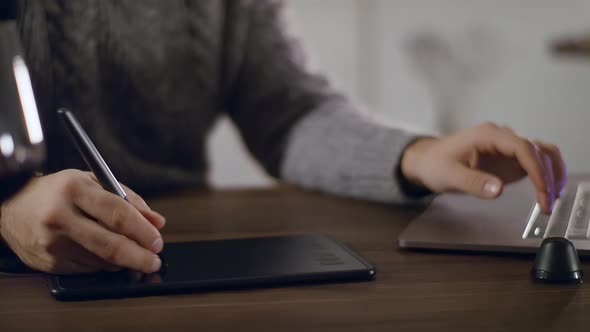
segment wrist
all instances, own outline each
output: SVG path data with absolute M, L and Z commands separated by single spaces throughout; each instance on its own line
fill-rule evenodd
M 0 201 L 0 273 L 29 273 L 34 272 L 29 268 L 28 268 L 11 248 L 8 244 L 3 237 L 2 232 L 2 216 L 3 202 Z
M 425 151 L 438 139 L 431 137 L 423 137 L 415 140 L 405 148 L 402 154 L 400 165 L 400 172 L 402 177 L 412 185 L 424 187 L 424 185 L 421 179 L 420 170 L 423 162 L 421 161 Z

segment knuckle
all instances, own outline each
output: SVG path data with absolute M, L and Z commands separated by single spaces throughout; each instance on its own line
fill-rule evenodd
M 498 126 L 494 123 L 490 121 L 487 121 L 480 124 L 479 129 L 484 130 L 488 132 L 494 131 L 498 129 Z
M 550 191 L 547 183 L 546 182 L 545 180 L 537 185 L 537 191 L 544 192 L 544 193 L 548 193 Z
M 40 219 L 40 224 L 45 227 L 50 229 L 54 229 L 61 228 L 64 224 L 64 222 L 62 218 L 57 217 L 56 213 L 50 213 L 49 215 L 44 218 Z
M 499 130 L 500 130 L 498 126 L 495 123 L 491 122 L 484 122 L 479 125 L 475 127 L 473 127 L 472 132 L 474 135 L 479 136 L 491 137 Z
M 70 220 L 66 217 L 67 213 L 64 213 L 63 207 L 59 205 L 48 208 L 45 212 L 41 212 L 41 216 L 42 216 L 39 220 L 39 224 L 47 230 L 62 230 L 68 227 Z
M 534 153 L 535 154 L 537 154 L 537 148 L 535 144 L 531 141 L 526 139 L 519 139 L 514 143 L 516 144 L 516 148 L 523 151 L 530 151 Z
M 66 177 L 72 176 L 70 175 L 76 172 L 76 170 L 74 169 L 66 169 L 56 173 L 57 176 Z
M 144 200 L 139 195 L 130 190 L 126 189 L 125 190 L 125 191 L 129 200 L 136 205 L 141 205 L 141 202 Z
M 43 264 L 43 266 L 42 270 L 45 272 L 49 273 L 56 274 L 61 272 L 60 264 L 57 258 L 53 257 L 49 257 Z
M 96 175 L 93 172 L 89 171 L 85 171 L 81 172 L 81 176 L 82 175 L 85 177 L 93 180 L 96 179 Z
M 80 178 L 78 177 L 66 177 L 63 181 L 61 185 L 63 193 L 71 197 L 75 197 L 76 196 L 80 193 L 81 183 Z
M 57 173 L 61 178 L 68 180 L 66 179 L 79 179 L 83 177 L 84 177 L 85 172 L 75 169 L 67 169 Z
M 113 208 L 110 222 L 110 226 L 113 230 L 118 231 L 123 231 L 128 222 L 132 215 L 132 210 L 128 204 L 118 204 Z
M 516 132 L 512 127 L 508 126 L 502 126 L 502 129 L 509 133 L 513 135 L 516 135 Z
M 125 244 L 125 240 L 123 236 L 119 236 L 104 245 L 102 253 L 101 258 L 109 262 L 119 265 L 121 262 L 121 253 L 123 249 Z
M 546 147 L 551 153 L 557 156 L 559 156 L 561 155 L 561 151 L 560 149 L 557 145 L 551 144 L 547 144 Z
M 75 197 L 80 194 L 80 190 L 83 186 L 88 184 L 92 182 L 87 173 L 82 171 L 73 169 L 63 170 L 65 171 L 60 172 L 61 180 L 60 186 L 63 193 L 71 197 Z
M 50 237 L 46 236 L 39 236 L 41 237 L 37 237 L 32 240 L 32 245 L 36 253 L 37 252 L 46 252 L 51 248 L 53 244 L 53 240 Z
M 465 183 L 466 187 L 472 189 L 470 190 L 476 191 L 480 189 L 483 185 L 483 177 L 477 174 L 473 174 L 465 177 Z
M 30 257 L 25 257 L 21 258 L 26 265 L 34 269 L 44 272 L 52 274 L 59 274 L 65 272 L 63 268 L 63 261 L 60 257 L 47 254 L 43 254 Z

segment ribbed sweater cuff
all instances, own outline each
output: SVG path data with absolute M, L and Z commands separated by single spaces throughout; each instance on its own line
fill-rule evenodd
M 420 136 L 402 129 L 383 125 L 366 114 L 360 113 L 343 101 L 327 103 L 303 118 L 292 130 L 282 165 L 282 176 L 286 181 L 308 188 L 372 201 L 394 203 L 416 203 L 420 197 L 412 197 L 402 189 L 400 174 L 397 170 L 402 153 L 406 147 Z

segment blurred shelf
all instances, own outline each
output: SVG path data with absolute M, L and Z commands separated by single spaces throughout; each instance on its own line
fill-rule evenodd
M 564 57 L 569 57 L 584 58 L 590 61 L 590 34 L 584 36 L 569 38 L 565 38 L 556 40 L 551 46 L 551 51 L 555 56 Z

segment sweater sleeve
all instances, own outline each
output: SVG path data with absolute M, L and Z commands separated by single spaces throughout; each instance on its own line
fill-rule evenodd
M 399 161 L 406 146 L 416 139 L 416 135 L 400 129 L 383 125 L 368 115 L 358 111 L 348 103 L 326 103 L 301 120 L 292 130 L 282 165 L 282 176 L 287 181 L 311 189 L 367 200 L 390 203 L 414 203 L 428 192 L 422 192 L 416 195 L 409 190 L 399 172 Z
M 270 174 L 291 183 L 311 189 L 375 201 L 401 203 L 415 200 L 406 195 L 396 170 L 403 150 L 417 136 L 401 129 L 388 127 L 360 112 L 343 96 L 332 89 L 328 81 L 318 73 L 312 72 L 306 64 L 304 53 L 297 39 L 288 32 L 284 14 L 284 5 L 282 1 L 258 0 L 249 2 L 242 2 L 242 10 L 248 13 L 248 24 L 240 68 L 228 108 L 229 115 L 237 126 L 249 150 Z
M 228 1 L 227 18 L 229 28 L 225 38 L 228 45 L 225 50 L 225 85 L 224 108 L 238 129 L 249 151 L 259 161 L 270 175 L 280 177 L 280 168 L 290 131 L 299 120 L 325 103 L 344 98 L 333 90 L 327 81 L 322 75 L 312 72 L 307 66 L 302 48 L 298 40 L 288 32 L 285 14 L 284 2 L 268 0 L 244 1 Z

